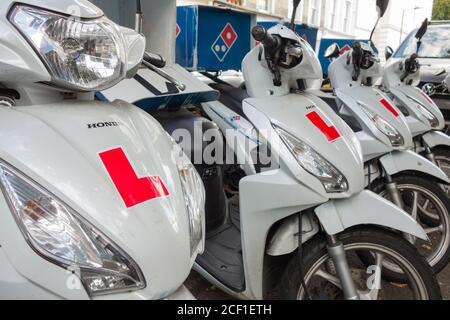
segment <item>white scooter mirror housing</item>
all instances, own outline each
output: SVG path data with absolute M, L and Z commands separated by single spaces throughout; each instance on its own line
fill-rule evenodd
M 53 84 L 62 89 L 87 92 L 108 89 L 127 77 L 134 75 L 142 59 L 145 48 L 145 38 L 132 30 L 120 27 L 104 16 L 102 11 L 91 5 L 88 16 L 80 9 L 75 11 L 77 15 L 69 15 L 62 9 L 56 11 L 25 4 L 19 3 L 12 6 L 8 16 L 8 20 L 26 40 L 41 60 L 50 77 L 39 81 Z M 65 7 L 62 2 L 61 7 Z

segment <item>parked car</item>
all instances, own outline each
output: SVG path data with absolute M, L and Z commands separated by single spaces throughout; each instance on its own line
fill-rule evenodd
M 450 70 L 450 23 L 444 22 L 432 23 L 430 24 L 427 34 L 423 37 L 421 46 L 419 52 L 418 51 L 419 61 L 422 65 L 421 74 L 421 81 L 420 86 L 428 95 L 432 96 L 438 93 L 442 93 L 445 91 L 443 86 L 441 85 Z M 406 58 L 415 52 L 416 48 L 416 40 L 414 36 L 418 30 L 413 30 L 402 44 L 394 55 L 395 58 Z

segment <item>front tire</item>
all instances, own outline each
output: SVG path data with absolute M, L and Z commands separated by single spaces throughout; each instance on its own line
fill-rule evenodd
M 363 299 L 368 297 L 366 293 L 367 285 L 373 275 L 369 270 L 381 270 L 381 290 L 376 290 L 376 295 L 368 295 L 375 299 L 397 300 L 401 299 L 414 300 L 441 300 L 441 293 L 436 278 L 432 270 L 425 260 L 419 255 L 414 247 L 397 234 L 387 230 L 372 228 L 366 228 L 362 230 L 347 231 L 339 235 L 339 240 L 343 243 L 355 284 Z M 282 277 L 279 290 L 280 298 L 287 300 L 303 300 L 307 298 L 301 283 L 299 263 L 301 263 L 305 276 L 305 284 L 312 299 L 332 299 L 343 299 L 343 295 L 333 273 L 333 265 L 328 254 L 325 237 L 321 235 L 306 243 L 303 248 L 304 254 L 302 262 L 297 254 L 293 256 L 287 266 Z M 381 255 L 395 262 L 403 268 L 408 280 L 401 283 L 390 283 L 383 278 L 384 268 L 373 269 L 367 268 L 363 262 L 358 260 L 359 253 L 365 249 L 371 254 Z
M 446 147 L 437 147 L 432 149 L 432 151 L 435 157 L 436 162 L 440 169 L 450 178 L 450 148 Z M 447 193 L 450 197 L 450 188 L 449 186 L 445 186 Z M 449 133 L 448 131 L 447 134 Z
M 426 231 L 431 241 L 424 241 L 420 239 L 412 239 L 416 248 L 425 258 L 437 274 L 446 267 L 450 260 L 450 200 L 444 190 L 436 183 L 420 176 L 408 175 L 401 175 L 392 177 L 400 192 L 404 203 L 404 210 L 410 214 Z M 386 186 L 382 181 L 373 187 L 373 191 L 388 200 L 391 200 L 386 190 Z M 392 277 L 396 277 L 396 272 L 394 268 Z

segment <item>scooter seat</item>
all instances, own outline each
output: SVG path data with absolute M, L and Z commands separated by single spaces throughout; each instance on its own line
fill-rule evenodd
M 242 105 L 243 101 L 249 97 L 245 89 L 236 88 L 230 85 L 215 83 L 211 84 L 209 86 L 221 93 L 219 101 L 226 106 L 245 119 L 249 120 L 248 119 L 243 110 Z

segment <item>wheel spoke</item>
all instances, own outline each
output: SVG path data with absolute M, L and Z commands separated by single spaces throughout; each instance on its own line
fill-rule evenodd
M 426 228 L 425 230 L 426 234 L 431 234 L 437 232 L 442 233 L 444 229 L 443 225 L 440 225 L 440 226 L 432 228 Z
M 368 291 L 364 292 L 359 292 L 360 298 L 362 300 L 378 300 L 378 298 L 381 288 L 381 275 L 383 266 L 384 256 L 385 255 L 380 254 L 376 254 L 376 258 L 375 271 L 374 275 L 371 277 L 372 281 L 373 282 L 367 285 L 371 286 Z
M 342 289 L 342 286 L 340 280 L 335 276 L 329 273 L 322 270 L 318 270 L 315 274 L 317 276 L 318 276 L 331 283 L 340 289 Z
M 425 212 L 426 211 L 430 203 L 430 200 L 428 199 L 426 199 L 424 204 L 422 208 Z
M 412 210 L 411 214 L 414 220 L 417 220 L 418 210 L 418 201 L 419 195 L 417 191 L 414 191 L 413 194 L 413 199 Z

